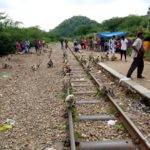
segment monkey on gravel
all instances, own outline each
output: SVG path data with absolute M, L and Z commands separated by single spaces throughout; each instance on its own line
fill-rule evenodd
M 47 64 L 47 67 L 50 68 L 54 67 L 53 66 L 53 60 L 52 62 L 51 58 Z
M 12 69 L 12 65 L 11 65 L 8 63 L 2 63 L 2 69 Z
M 53 51 L 51 47 L 49 53 L 48 58 L 51 58 L 52 52 Z
M 32 72 L 33 71 L 37 71 L 39 68 L 41 64 L 41 60 L 40 59 L 38 64 L 33 64 L 31 67 Z
M 63 58 L 66 59 L 67 59 L 68 56 L 66 50 L 64 50 L 63 54 Z
M 31 67 L 32 72 L 33 71 L 37 71 L 40 66 L 39 64 L 33 64 Z

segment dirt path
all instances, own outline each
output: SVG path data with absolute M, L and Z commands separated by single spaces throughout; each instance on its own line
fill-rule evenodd
M 7 118 L 15 120 L 16 122 L 15 126 L 11 129 L 5 132 L 0 132 L 0 150 L 41 150 L 45 147 L 52 147 L 56 143 L 61 141 L 66 138 L 65 124 L 65 120 L 61 117 L 64 107 L 64 103 L 60 97 L 62 80 L 61 74 L 62 66 L 62 52 L 58 46 L 59 45 L 53 45 L 52 59 L 54 62 L 54 68 L 50 68 L 48 69 L 46 65 L 48 61 L 48 53 L 44 53 L 40 57 L 35 54 L 13 56 L 10 61 L 13 67 L 12 69 L 0 69 L 0 126 Z M 30 67 L 34 62 L 38 63 L 39 59 L 43 62 L 40 67 L 37 71 L 33 72 Z

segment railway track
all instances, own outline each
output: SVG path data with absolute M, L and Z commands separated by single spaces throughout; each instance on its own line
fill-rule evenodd
M 73 107 L 69 107 L 68 112 L 69 132 L 70 144 L 71 150 L 79 149 L 88 150 L 97 150 L 101 149 L 106 150 L 150 150 L 150 144 L 148 139 L 135 124 L 129 115 L 124 109 L 124 105 L 121 106 L 121 103 L 110 87 L 114 87 L 116 81 L 108 79 L 107 74 L 99 75 L 102 71 L 94 67 L 89 73 L 86 67 L 78 62 L 80 56 L 76 56 L 72 50 L 67 51 L 68 59 L 69 64 L 72 70 L 71 85 L 72 90 L 71 91 L 72 93 L 67 94 L 75 94 L 75 99 Z M 105 77 L 105 83 L 103 81 Z M 126 91 L 129 92 L 129 90 Z

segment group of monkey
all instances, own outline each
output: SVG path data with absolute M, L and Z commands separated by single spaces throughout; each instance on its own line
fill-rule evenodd
M 69 93 L 69 89 L 71 85 L 71 78 L 72 74 L 71 70 L 72 71 L 69 64 L 68 63 L 68 55 L 66 49 L 63 49 L 63 72 L 62 70 L 63 74 L 63 77 L 62 82 L 63 86 L 62 91 L 65 93 L 67 93 L 67 97 L 65 99 L 66 108 L 68 108 L 64 111 L 66 112 L 62 115 L 65 117 L 68 117 L 68 112 L 67 114 L 68 109 L 70 109 L 74 106 L 75 102 L 74 99 L 74 95 Z
M 52 52 L 53 52 L 51 47 L 48 55 L 49 60 L 47 64 L 47 68 L 53 68 L 54 66 L 53 62 L 51 58 Z M 31 70 L 33 71 L 37 71 L 39 68 L 42 62 L 40 58 L 39 61 L 39 62 L 35 64 L 31 65 Z
M 68 56 L 66 50 L 63 50 L 63 61 L 64 59 L 63 73 L 64 77 L 63 78 L 63 83 L 62 81 L 63 85 L 63 92 L 67 93 L 68 90 L 71 85 L 71 75 L 72 75 L 70 66 L 68 64 Z M 90 54 L 88 59 L 85 58 L 85 56 L 78 57 L 78 58 L 80 62 L 84 67 L 85 71 L 89 72 L 90 70 L 91 72 L 92 65 L 96 64 L 105 60 L 107 60 L 108 56 L 107 55 L 102 57 L 103 56 L 97 56 L 95 59 L 92 52 L 91 54 Z M 74 100 L 75 98 L 73 94 L 69 94 L 69 92 L 67 96 L 65 99 L 66 106 L 67 110 L 69 109 L 70 109 L 75 106 L 75 100 Z M 100 91 L 105 93 L 105 92 L 110 94 L 110 95 L 114 97 L 115 96 L 113 87 L 114 83 L 113 81 L 110 85 L 103 85 L 100 87 Z M 67 111 L 66 111 L 64 115 L 62 116 L 67 117 Z
M 62 88 L 63 92 L 67 92 L 67 91 L 71 84 L 71 69 L 69 64 L 68 63 L 68 56 L 66 50 L 67 49 L 63 49 L 63 71 L 62 69 L 63 79 L 62 81 L 63 85 L 63 90 Z

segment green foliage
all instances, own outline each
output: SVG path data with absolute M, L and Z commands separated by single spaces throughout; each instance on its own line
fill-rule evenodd
M 82 133 L 80 131 L 76 131 L 75 134 L 75 139 L 78 140 L 82 138 Z
M 69 89 L 69 94 L 74 94 L 72 93 L 76 90 L 75 89 L 74 90 L 72 86 L 70 86 Z
M 74 107 L 71 108 L 72 112 L 72 117 L 74 122 L 78 122 L 78 113 L 76 108 Z
M 149 41 L 150 43 L 150 31 L 149 29 L 146 33 L 145 31 L 144 38 L 145 41 Z
M 0 56 L 9 54 L 10 53 L 15 53 L 15 45 L 16 41 L 23 42 L 26 40 L 29 40 L 31 44 L 32 47 L 35 39 L 44 40 L 47 42 L 51 41 L 50 40 L 47 33 L 44 31 L 40 30 L 38 26 L 27 28 L 21 28 L 20 29 L 19 24 L 23 24 L 21 22 L 17 21 L 13 22 L 9 16 L 8 16 L 4 13 L 0 12 Z
M 130 16 L 122 17 L 114 17 L 108 20 L 103 21 L 101 24 L 100 24 L 95 21 L 89 19 L 89 18 L 81 16 L 75 16 L 71 18 L 64 21 L 60 24 L 53 30 L 51 31 L 53 34 L 54 39 L 58 32 L 60 36 L 62 37 L 66 37 L 79 38 L 77 39 L 84 38 L 88 39 L 91 35 L 93 38 L 93 33 L 96 32 L 106 32 L 106 31 L 110 32 L 119 31 L 124 31 L 129 33 L 127 34 L 131 37 L 135 37 L 136 33 L 139 31 L 146 31 L 148 21 L 148 17 L 146 16 L 128 15 Z M 148 35 L 150 38 L 150 33 Z M 59 38 L 57 37 L 56 39 L 58 40 Z M 146 34 L 148 33 L 147 31 Z
M 63 92 L 60 93 L 60 98 L 64 100 L 66 99 L 67 95 L 67 93 Z
M 116 31 L 116 30 L 120 24 L 124 21 L 124 18 L 115 17 L 108 20 L 105 20 L 102 24 L 102 25 L 104 29 L 104 30 L 112 32 Z
M 118 104 L 120 108 L 124 111 L 126 111 L 126 107 L 125 104 L 121 103 Z
M 128 48 L 127 51 L 127 55 L 131 56 L 132 50 L 132 48 Z
M 122 123 L 118 122 L 117 123 L 117 130 L 120 131 L 126 131 L 127 129 L 126 128 Z
M 145 53 L 145 60 L 146 60 L 150 61 L 150 51 L 149 51 Z
M 129 36 L 135 36 L 135 33 L 139 31 L 145 31 L 145 29 L 147 26 L 148 20 L 147 16 L 140 16 L 134 15 L 130 15 L 126 17 L 115 17 L 105 21 L 102 24 L 102 26 L 105 31 L 111 31 L 109 32 L 120 31 L 125 31 L 129 32 Z
M 106 97 L 106 92 L 98 90 L 100 89 L 98 88 L 96 89 L 97 93 L 96 91 L 96 97 L 98 98 L 102 98 Z
M 5 31 L 3 31 L 2 33 L 1 31 L 0 38 L 0 46 L 1 44 L 0 49 L 0 57 L 2 55 L 6 55 L 10 53 L 14 53 L 15 52 L 14 45 L 15 47 L 14 42 L 13 36 L 9 33 Z
M 98 32 L 98 27 L 99 24 L 95 21 L 89 19 L 89 18 L 82 16 L 74 16 L 69 19 L 67 19 L 57 26 L 53 31 L 55 33 L 59 33 L 63 36 L 65 37 L 77 35 L 82 35 L 82 34 L 84 35 L 91 32 L 91 29 L 93 33 L 95 27 L 96 28 L 97 28 L 96 30 L 95 28 L 95 32 L 97 30 Z
M 64 127 L 66 130 L 69 130 L 69 123 L 67 121 Z
M 99 26 L 96 24 L 92 24 L 90 25 L 81 25 L 75 28 L 74 33 L 72 34 L 77 35 L 82 35 L 82 37 L 86 35 L 91 33 L 92 32 L 93 33 L 99 31 Z M 93 34 L 92 35 L 93 37 Z
M 44 40 L 48 43 L 49 42 L 54 42 L 62 40 L 60 39 L 65 39 L 69 40 L 73 38 L 86 38 L 93 37 L 93 33 L 96 32 L 103 32 L 110 31 L 108 32 L 119 31 L 124 31 L 128 32 L 130 37 L 135 37 L 136 32 L 139 31 L 144 31 L 145 33 L 145 38 L 148 38 L 150 41 L 150 30 L 147 31 L 148 18 L 147 16 L 143 16 L 131 15 L 124 17 L 114 17 L 108 20 L 103 21 L 101 24 L 84 16 L 74 16 L 70 18 L 65 20 L 54 29 L 48 32 L 43 31 L 37 26 L 26 28 L 20 28 L 19 25 L 23 23 L 18 21 L 13 22 L 11 18 L 4 13 L 0 12 L 0 55 L 4 55 L 15 52 L 15 45 L 16 41 L 22 42 L 28 39 L 31 43 L 32 47 L 35 39 L 40 39 Z M 149 59 L 149 53 L 145 56 Z
M 51 32 L 48 33 L 48 35 L 49 39 L 53 42 L 56 41 L 60 41 L 62 39 L 62 35 L 61 37 L 60 33 L 51 31 Z
M 111 107 L 111 108 L 107 110 L 107 114 L 109 115 L 113 115 L 116 114 L 116 110 L 115 109 Z

